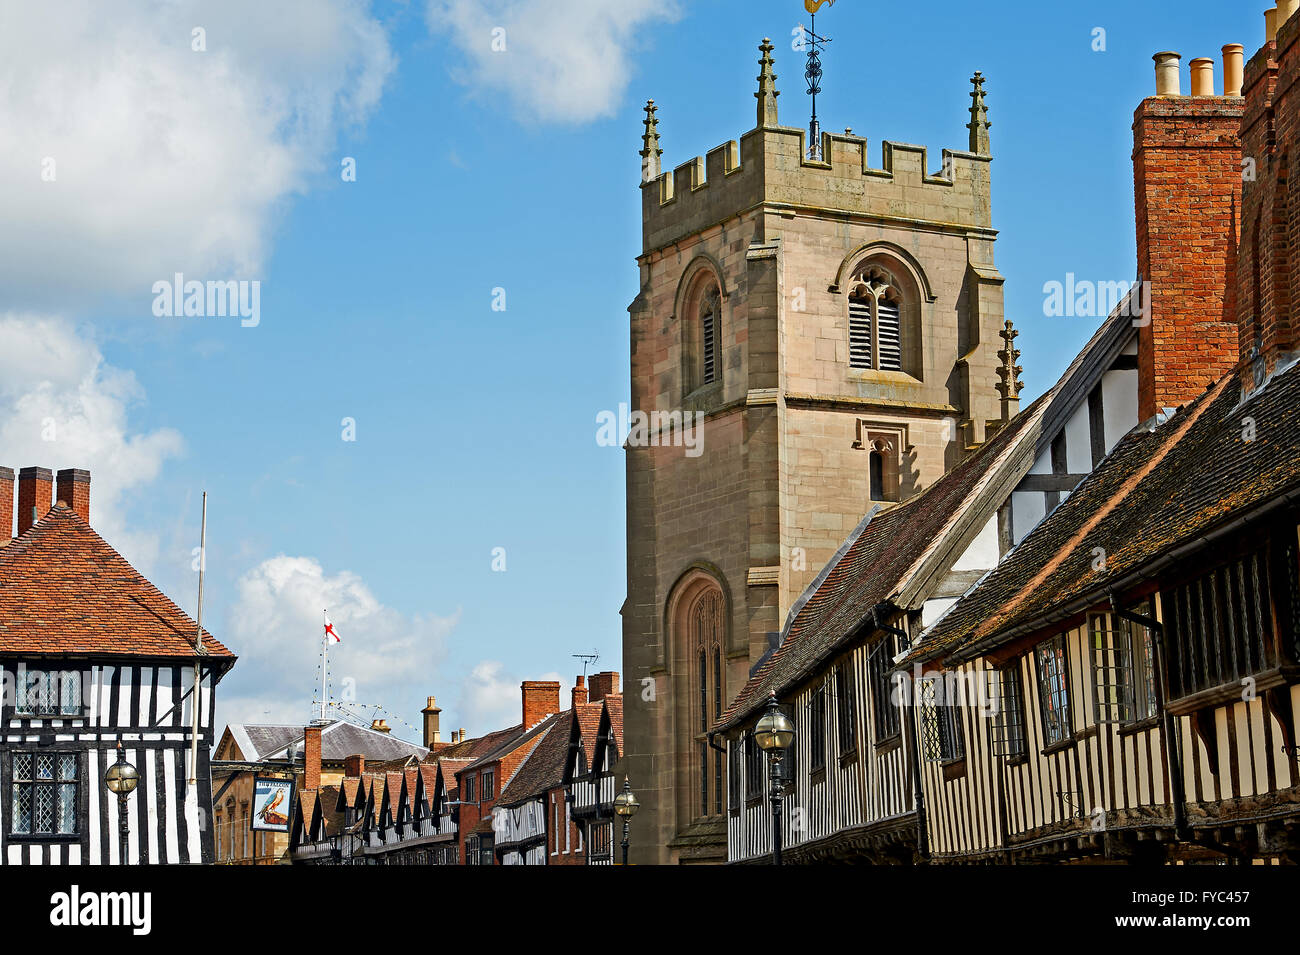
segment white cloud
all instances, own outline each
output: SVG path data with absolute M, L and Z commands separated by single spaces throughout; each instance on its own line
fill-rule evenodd
M 142 389 L 132 373 L 107 364 L 95 343 L 66 324 L 55 319 L 0 313 L 0 444 L 6 457 L 0 464 L 17 468 L 28 466 L 87 468 L 91 471 L 91 525 L 144 573 L 158 554 L 158 536 L 128 524 L 123 509 L 128 492 L 154 481 L 166 460 L 183 452 L 181 434 L 167 427 L 146 433 L 132 433 L 128 419 L 128 407 L 144 398 Z
M 9 4 L 0 36 L 0 203 L 7 225 L 0 237 L 0 280 L 11 306 L 59 311 L 119 292 L 138 299 L 140 315 L 149 315 L 151 283 L 180 271 L 194 278 L 261 278 L 275 212 L 284 199 L 306 187 L 312 174 L 340 162 L 332 152 L 340 128 L 363 121 L 375 106 L 395 62 L 385 33 L 363 0 L 223 0 L 218 4 L 163 0 L 124 4 L 71 0 L 54 12 L 46 4 Z M 192 50 L 192 29 L 205 29 L 206 52 Z M 54 181 L 42 180 L 46 158 L 53 160 Z
M 458 711 L 469 721 L 465 727 L 475 736 L 514 725 L 520 722 L 522 714 L 521 678 L 505 672 L 503 663 L 493 660 L 485 660 L 475 666 L 462 687 Z M 540 675 L 529 675 L 529 680 L 554 681 L 560 683 L 560 708 L 569 708 L 572 682 L 553 672 Z
M 466 65 L 453 73 L 457 80 L 483 94 L 506 94 L 520 117 L 543 122 L 582 123 L 612 115 L 626 91 L 632 73 L 638 30 L 656 22 L 675 22 L 681 11 L 676 0 L 429 0 L 427 20 L 432 31 L 449 33 L 465 57 Z M 493 31 L 502 28 L 505 50 L 494 50 L 494 39 L 499 47 L 502 36 Z
M 280 555 L 260 562 L 238 581 L 236 599 L 227 612 L 223 640 L 241 658 L 218 694 L 222 722 L 300 722 L 311 716 L 307 706 L 320 687 L 318 665 L 323 629 L 323 612 L 326 608 L 343 642 L 331 645 L 329 657 L 334 698 L 345 699 L 350 689 L 356 704 L 382 705 L 396 735 L 418 740 L 419 735 L 394 722 L 394 716 L 418 728 L 419 710 L 428 694 L 437 691 L 437 673 L 445 655 L 447 639 L 460 617 L 408 616 L 382 604 L 360 577 L 348 570 L 328 575 L 319 561 L 310 557 Z

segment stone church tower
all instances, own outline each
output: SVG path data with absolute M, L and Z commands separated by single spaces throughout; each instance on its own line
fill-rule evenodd
M 722 753 L 711 747 L 707 730 L 775 643 L 796 600 L 876 502 L 884 508 L 925 490 L 1016 410 L 1015 391 L 1004 401 L 997 390 L 1003 320 L 1002 278 L 995 268 L 990 206 L 990 148 L 982 76 L 974 75 L 968 151 L 943 151 L 941 169 L 931 171 L 925 148 L 884 141 L 880 168 L 873 166 L 865 137 L 823 134 L 819 159 L 810 159 L 807 133 L 779 123 L 772 44 L 763 40 L 758 80 L 756 129 L 666 173 L 662 172 L 659 121 L 653 101 L 647 106 L 642 155 L 643 252 L 639 258 L 641 291 L 630 307 L 632 409 L 650 420 L 627 440 L 628 595 L 623 609 L 626 771 L 643 807 L 633 823 L 633 862 L 724 862 L 727 772 Z M 676 424 L 701 421 L 692 446 Z

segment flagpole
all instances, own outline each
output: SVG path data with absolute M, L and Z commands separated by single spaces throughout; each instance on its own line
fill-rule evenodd
M 328 610 L 323 610 L 324 623 L 322 632 L 322 663 L 320 711 L 320 721 L 324 722 L 326 718 L 326 685 L 327 663 L 329 636 L 327 631 L 324 627 L 328 622 Z
M 197 782 L 198 741 L 200 728 L 201 684 L 201 658 L 203 653 L 202 638 L 202 618 L 204 575 L 206 559 L 206 490 L 202 495 L 201 539 L 199 554 L 199 575 L 195 646 L 196 657 L 194 677 L 192 734 L 189 784 L 192 788 Z

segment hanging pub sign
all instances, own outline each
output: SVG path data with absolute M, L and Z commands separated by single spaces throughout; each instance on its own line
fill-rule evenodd
M 253 830 L 288 833 L 293 791 L 293 781 L 289 779 L 255 777 L 253 788 L 253 810 L 251 824 Z

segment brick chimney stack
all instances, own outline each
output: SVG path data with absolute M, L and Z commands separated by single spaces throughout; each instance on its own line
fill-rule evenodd
M 90 487 L 90 472 L 82 469 L 61 469 L 57 474 L 56 500 L 61 501 L 74 510 L 83 521 L 89 523 Z
M 428 696 L 426 708 L 422 709 L 424 733 L 424 747 L 432 749 L 441 742 L 440 735 L 440 719 L 441 709 L 437 707 L 435 696 Z
M 583 674 L 576 677 L 576 682 L 572 690 L 572 705 L 575 709 L 577 705 L 586 703 L 588 695 L 585 677 Z
M 354 754 L 345 758 L 344 763 L 344 775 L 350 777 L 359 777 L 363 775 L 365 771 L 365 759 L 363 755 L 359 754 Z
M 311 726 L 304 729 L 304 777 L 303 788 L 308 789 L 318 789 L 320 785 L 322 759 L 321 736 L 321 726 Z
M 1144 419 L 1193 399 L 1236 365 L 1238 349 L 1236 276 L 1238 226 L 1243 174 L 1240 130 L 1245 104 L 1242 99 L 1210 95 L 1182 96 L 1177 53 L 1157 54 L 1157 95 L 1144 100 L 1135 111 L 1133 153 L 1139 278 L 1149 284 L 1149 294 L 1143 293 L 1146 314 L 1134 319 L 1139 328 L 1139 416 Z M 1203 93 L 1208 89 L 1202 78 L 1194 89 Z
M 14 536 L 15 502 L 15 475 L 13 469 L 6 467 L 0 467 L 0 546 L 7 544 Z
M 589 702 L 599 702 L 607 696 L 619 694 L 619 674 L 615 671 L 604 671 L 591 676 Z
M 550 715 L 560 712 L 559 700 L 560 694 L 560 686 L 559 682 L 541 681 L 523 681 L 521 685 L 522 697 L 522 721 L 525 728 L 533 727 Z
M 1261 386 L 1270 375 L 1300 354 L 1300 323 L 1293 311 L 1300 302 L 1300 255 L 1292 248 L 1297 240 L 1300 212 L 1290 180 L 1300 144 L 1300 101 L 1293 89 L 1300 70 L 1300 19 L 1289 4 L 1285 9 L 1279 4 L 1275 42 L 1265 43 L 1244 68 L 1245 113 L 1242 125 L 1242 145 L 1245 179 L 1241 204 L 1241 235 L 1238 261 L 1240 381 L 1247 393 Z
M 17 533 L 19 537 L 27 531 L 48 512 L 52 504 L 53 476 L 49 469 L 38 467 L 26 467 L 19 470 L 18 485 L 18 500 Z

